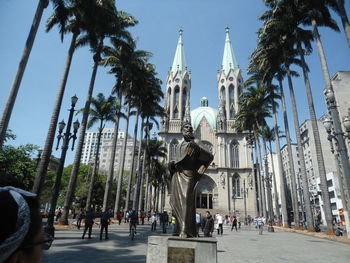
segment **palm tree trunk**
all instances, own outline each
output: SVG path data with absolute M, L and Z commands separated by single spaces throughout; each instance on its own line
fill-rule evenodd
M 32 24 L 24 49 L 16 74 L 11 90 L 6 103 L 0 123 L 0 149 L 2 148 L 5 138 L 6 133 L 11 116 L 12 112 L 16 99 L 20 86 L 21 82 L 31 51 L 36 35 L 41 19 L 44 9 L 48 6 L 49 0 L 40 0 L 33 20 Z
M 143 201 L 143 187 L 146 170 L 147 156 L 148 147 L 149 139 L 149 123 L 147 118 L 146 125 L 146 144 L 144 152 L 143 159 L 141 175 L 140 195 L 139 198 L 139 210 L 144 210 L 144 207 L 145 203 L 141 201 Z M 146 180 L 146 185 L 145 192 L 147 189 L 148 183 Z M 148 175 L 148 170 L 147 172 L 147 177 Z
M 116 197 L 115 202 L 115 206 L 114 211 L 119 211 L 120 209 L 120 203 L 123 180 L 124 170 L 125 157 L 127 144 L 128 136 L 128 130 L 130 115 L 131 107 L 129 103 L 128 102 L 127 109 L 127 115 L 125 131 L 125 136 L 123 144 L 122 153 L 122 158 L 120 164 L 119 174 L 118 181 Z
M 161 202 L 160 207 L 161 205 L 160 210 L 162 212 L 164 212 L 165 198 L 165 184 L 166 183 L 162 182 L 161 189 L 161 197 L 160 204 Z
M 137 171 L 136 176 L 137 174 L 135 193 L 134 191 L 133 205 L 132 209 L 134 210 L 138 209 L 139 205 L 140 186 L 141 184 L 141 161 L 142 143 L 143 134 L 144 122 L 144 118 L 142 118 L 141 125 L 140 138 L 138 152 L 137 162 L 137 166 L 136 171 Z
M 266 141 L 263 137 L 263 145 L 265 158 L 265 171 L 266 181 L 267 197 L 268 213 L 269 221 L 272 222 L 273 222 L 274 217 L 273 208 L 272 198 L 271 189 L 271 183 L 269 174 L 268 163 L 268 154 L 266 145 Z
M 80 130 L 78 143 L 73 164 L 67 192 L 65 200 L 64 205 L 62 216 L 58 222 L 63 225 L 68 225 L 69 210 L 71 206 L 76 186 L 76 182 L 77 180 L 82 152 L 82 149 L 84 144 L 85 134 L 87 129 L 87 125 L 90 107 L 96 77 L 97 73 L 98 65 L 100 60 L 95 58 L 100 56 L 94 56 L 94 62 L 93 69 L 91 77 L 87 97 L 85 103 Z
M 271 141 L 269 141 L 270 151 L 271 165 L 272 167 L 273 183 L 275 195 L 274 201 L 276 210 L 275 212 L 276 216 L 278 218 L 278 222 L 279 224 L 280 214 L 279 203 L 279 199 L 277 187 L 276 177 L 274 163 L 272 152 L 272 146 Z
M 101 120 L 100 123 L 99 132 L 98 136 L 97 147 L 95 156 L 95 160 L 93 172 L 90 183 L 87 199 L 86 206 L 86 211 L 88 211 L 90 209 L 92 201 L 92 198 L 95 181 L 97 177 L 99 168 L 99 154 L 101 138 L 104 126 L 103 120 Z
M 259 216 L 259 212 L 258 205 L 259 201 L 257 200 L 258 192 L 256 178 L 254 170 L 255 170 L 254 165 L 254 153 L 253 148 L 254 144 L 252 140 L 251 131 L 250 131 L 248 136 L 249 144 L 250 149 L 251 147 L 251 152 L 252 174 L 253 193 L 254 195 L 253 201 L 254 203 L 255 217 L 257 217 Z
M 282 105 L 283 117 L 284 121 L 285 131 L 287 143 L 288 156 L 290 169 L 291 181 L 291 186 L 293 205 L 294 218 L 295 226 L 296 229 L 300 229 L 300 217 L 299 212 L 298 197 L 297 193 L 296 176 L 293 157 L 292 152 L 291 141 L 289 127 L 288 119 L 287 115 L 285 98 L 283 90 L 282 80 L 280 78 L 279 80 L 279 85 L 281 97 Z
M 259 212 L 259 216 L 262 216 L 263 214 L 262 193 L 261 180 L 260 165 L 258 155 L 258 151 L 256 139 L 254 143 L 255 143 L 255 149 L 256 167 L 257 176 L 258 194 Z
M 156 189 L 156 203 L 155 207 L 156 211 L 160 211 L 159 206 L 159 193 L 160 191 L 159 190 L 160 186 L 158 185 Z
M 133 180 L 134 169 L 135 157 L 136 143 L 138 127 L 139 114 L 139 110 L 137 110 L 136 115 L 135 125 L 134 130 L 134 134 L 133 143 L 131 167 L 130 174 L 128 180 L 128 184 L 126 197 L 126 201 L 125 212 L 129 209 L 129 203 L 131 192 L 131 188 Z
M 345 35 L 349 46 L 350 48 L 350 26 L 346 11 L 344 4 L 345 0 L 338 0 L 337 3 L 339 10 L 339 15 L 340 15 L 344 30 Z
M 283 165 L 281 153 L 280 143 L 277 118 L 276 109 L 274 105 L 273 107 L 273 114 L 274 128 L 275 136 L 276 150 L 278 161 L 278 165 L 280 177 L 280 186 L 281 200 L 282 220 L 283 227 L 287 228 L 289 227 L 288 222 L 287 202 L 286 199 L 286 183 L 283 170 Z
M 322 198 L 324 205 L 324 210 L 325 218 L 327 225 L 327 234 L 333 235 L 334 233 L 332 222 L 332 213 L 330 203 L 326 174 L 322 150 L 319 133 L 315 111 L 313 101 L 312 91 L 311 88 L 303 52 L 300 41 L 298 44 L 298 51 L 301 58 L 302 66 L 307 97 L 313 134 L 315 144 L 316 152 L 316 156 L 319 172 L 320 183 L 320 187 L 322 192 Z
M 289 67 L 290 66 L 286 65 L 287 69 L 288 85 L 289 86 L 290 98 L 293 112 L 293 116 L 295 131 L 297 142 L 299 156 L 300 164 L 301 174 L 303 189 L 303 193 L 305 205 L 307 228 L 309 232 L 314 232 L 314 224 L 313 215 L 311 207 L 310 197 L 309 186 L 306 170 L 304 154 L 304 149 L 302 145 L 301 138 L 299 121 L 294 92 L 294 90 L 290 73 Z
M 37 174 L 34 184 L 33 188 L 33 192 L 37 194 L 40 197 L 47 172 L 47 169 L 50 161 L 52 150 L 53 142 L 54 142 L 57 125 L 62 102 L 68 77 L 72 59 L 75 50 L 75 46 L 76 40 L 78 36 L 78 33 L 73 33 L 72 39 L 70 45 L 63 75 L 61 83 L 56 99 L 53 112 L 51 118 L 47 136 L 46 139 L 45 144 L 38 167 Z
M 139 192 L 138 209 L 140 211 L 144 211 L 143 193 L 144 182 L 145 170 L 146 167 L 145 166 L 146 163 L 145 156 L 142 161 L 142 165 L 140 177 L 141 177 Z M 146 155 L 146 151 L 147 151 L 145 148 L 144 152 L 144 156 Z
M 259 169 L 260 179 L 261 180 L 260 184 L 262 200 L 262 212 L 263 217 L 267 218 L 268 216 L 267 217 L 266 199 L 266 194 L 264 181 L 262 169 L 263 169 L 262 155 L 260 142 L 260 138 L 257 139 L 258 153 L 259 161 L 260 165 Z
M 106 183 L 104 194 L 103 205 L 103 211 L 106 211 L 113 183 L 114 171 L 115 154 L 116 154 L 117 145 L 119 130 L 120 114 L 120 110 L 117 110 L 116 115 L 116 120 L 114 128 L 114 135 L 112 143 L 111 156 Z M 122 93 L 120 92 L 119 91 L 117 96 L 119 107 L 122 103 Z M 114 211 L 114 217 L 116 217 L 118 212 L 119 211 Z

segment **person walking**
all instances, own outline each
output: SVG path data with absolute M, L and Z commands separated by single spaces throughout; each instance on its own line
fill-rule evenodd
M 217 225 L 218 225 L 217 228 L 217 234 L 219 235 L 223 235 L 223 218 L 219 213 L 216 215 Z
M 201 224 L 201 214 L 197 213 L 196 213 L 196 229 L 197 237 L 199 237 L 199 231 Z
M 103 231 L 105 231 L 105 240 L 109 239 L 108 234 L 108 227 L 110 223 L 111 219 L 110 220 L 111 215 L 111 211 L 106 209 L 102 214 L 101 219 L 101 225 L 100 236 L 100 240 L 102 240 Z
M 157 219 L 156 215 L 153 211 L 151 218 L 151 231 L 156 231 Z
M 91 239 L 92 225 L 93 227 L 94 219 L 94 214 L 92 210 L 93 209 L 88 209 L 90 210 L 86 213 L 85 222 L 85 226 L 84 231 L 82 237 L 83 240 L 87 231 L 88 231 L 88 239 Z
M 83 209 L 80 209 L 80 210 L 77 216 L 77 226 L 78 230 L 80 230 L 82 219 L 86 218 L 85 217 L 85 214 Z
M 160 215 L 160 224 L 162 225 L 162 229 L 163 233 L 166 233 L 166 227 L 169 220 L 169 217 L 166 211 L 165 211 L 161 214 Z
M 122 215 L 121 211 L 118 211 L 117 215 L 118 225 L 120 225 L 122 221 Z
M 237 228 L 237 220 L 236 216 L 234 216 L 232 222 L 231 232 L 233 229 L 234 227 L 236 231 L 238 231 Z
M 146 215 L 144 211 L 141 211 L 140 216 L 141 220 L 141 224 L 144 225 L 144 222 Z
M 263 233 L 264 220 L 261 216 L 260 217 L 259 216 L 257 220 L 257 224 L 259 231 L 259 235 L 262 235 Z
M 204 236 L 208 237 L 212 237 L 212 235 L 214 228 L 214 220 L 212 216 L 209 211 L 206 211 L 206 217 L 204 221 L 204 225 L 203 230 Z
M 172 235 L 174 235 L 176 230 L 175 228 L 176 224 L 176 219 L 172 214 L 171 218 L 170 227 L 170 231 Z

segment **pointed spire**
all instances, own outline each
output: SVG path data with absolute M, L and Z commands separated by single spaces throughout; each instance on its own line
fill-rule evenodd
M 229 35 L 229 27 L 226 27 L 226 36 L 225 40 L 224 53 L 222 62 L 222 66 L 221 66 L 225 73 L 227 75 L 231 68 L 232 69 L 234 70 L 239 68 L 238 67 L 235 56 L 233 52 L 233 51 Z
M 184 49 L 183 44 L 182 36 L 183 32 L 183 30 L 182 27 L 179 31 L 179 38 L 176 50 L 175 55 L 172 66 L 171 70 L 174 74 L 178 71 L 185 72 L 183 71 L 187 70 L 187 66 L 186 62 Z

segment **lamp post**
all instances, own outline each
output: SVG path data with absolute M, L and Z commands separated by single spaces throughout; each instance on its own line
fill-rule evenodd
M 332 114 L 333 110 L 337 112 L 334 94 L 331 90 L 324 91 L 327 98 L 327 105 L 330 112 L 332 116 L 326 116 L 323 120 L 323 124 L 328 134 L 327 138 L 330 142 L 331 151 L 334 155 L 333 139 L 336 143 L 337 156 L 335 154 L 336 164 L 339 168 L 337 173 L 340 186 L 342 203 L 343 202 L 344 214 L 346 221 L 346 225 L 348 238 L 350 238 L 349 207 L 350 172 L 349 159 L 347 149 L 345 143 L 345 138 L 349 136 L 350 125 L 350 121 L 348 116 L 344 117 L 346 118 L 344 124 L 347 134 L 343 134 L 340 123 L 339 115 L 335 114 Z M 335 117 L 335 119 L 332 118 Z
M 75 111 L 74 108 L 78 99 L 75 95 L 71 99 L 71 105 L 67 127 L 63 120 L 58 124 L 59 128 L 59 133 L 57 137 L 58 139 L 57 143 L 56 150 L 58 150 L 60 141 L 62 138 L 62 150 L 60 159 L 60 163 L 57 169 L 55 182 L 54 189 L 51 199 L 47 226 L 44 231 L 54 237 L 54 222 L 55 210 L 57 203 L 58 198 L 61 184 L 61 179 L 67 150 L 68 150 L 70 140 L 73 139 L 72 150 L 74 149 L 74 144 L 77 137 L 76 135 L 80 125 L 79 121 L 77 119 L 73 124 L 73 134 L 70 131 L 72 125 L 73 115 Z M 63 135 L 62 132 L 66 126 L 66 130 Z
M 244 213 L 245 217 L 244 220 L 246 226 L 247 224 L 247 212 L 246 199 L 248 192 L 248 190 L 250 189 L 246 188 L 245 179 L 243 181 L 243 189 L 242 187 L 241 191 L 243 195 L 244 201 Z
M 236 213 L 236 209 L 235 204 L 236 196 L 235 189 L 232 195 L 233 203 L 233 214 L 235 217 Z
M 267 192 L 268 198 L 268 204 L 269 208 L 268 215 L 269 217 L 268 222 L 269 220 L 268 232 L 274 232 L 273 221 L 274 216 L 273 213 L 272 195 L 271 194 L 271 184 L 272 180 L 271 175 L 270 173 L 267 173 L 264 179 L 266 183 Z

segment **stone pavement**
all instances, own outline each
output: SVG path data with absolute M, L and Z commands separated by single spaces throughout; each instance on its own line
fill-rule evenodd
M 253 228 L 245 227 L 238 231 L 230 231 L 230 226 L 225 226 L 223 236 L 213 235 L 217 238 L 218 244 L 218 263 L 239 263 L 243 262 L 248 263 L 266 263 L 285 262 L 302 263 L 307 262 L 328 263 L 337 262 L 335 263 L 349 262 L 350 256 L 350 245 L 333 241 L 305 235 L 278 230 L 274 233 L 268 233 L 265 228 L 263 235 L 258 235 L 258 232 Z M 94 226 L 93 230 L 92 239 L 81 240 L 82 230 L 73 229 L 58 231 L 56 233 L 56 239 L 50 249 L 44 253 L 43 263 L 84 262 L 82 263 L 108 262 L 146 262 L 147 244 L 147 239 L 149 235 L 161 235 L 159 226 L 156 232 L 151 232 L 149 223 L 148 222 L 143 226 L 138 226 L 138 233 L 132 242 L 128 235 L 128 225 L 123 223 L 120 225 L 114 224 L 110 226 L 110 240 L 99 240 L 99 228 Z

